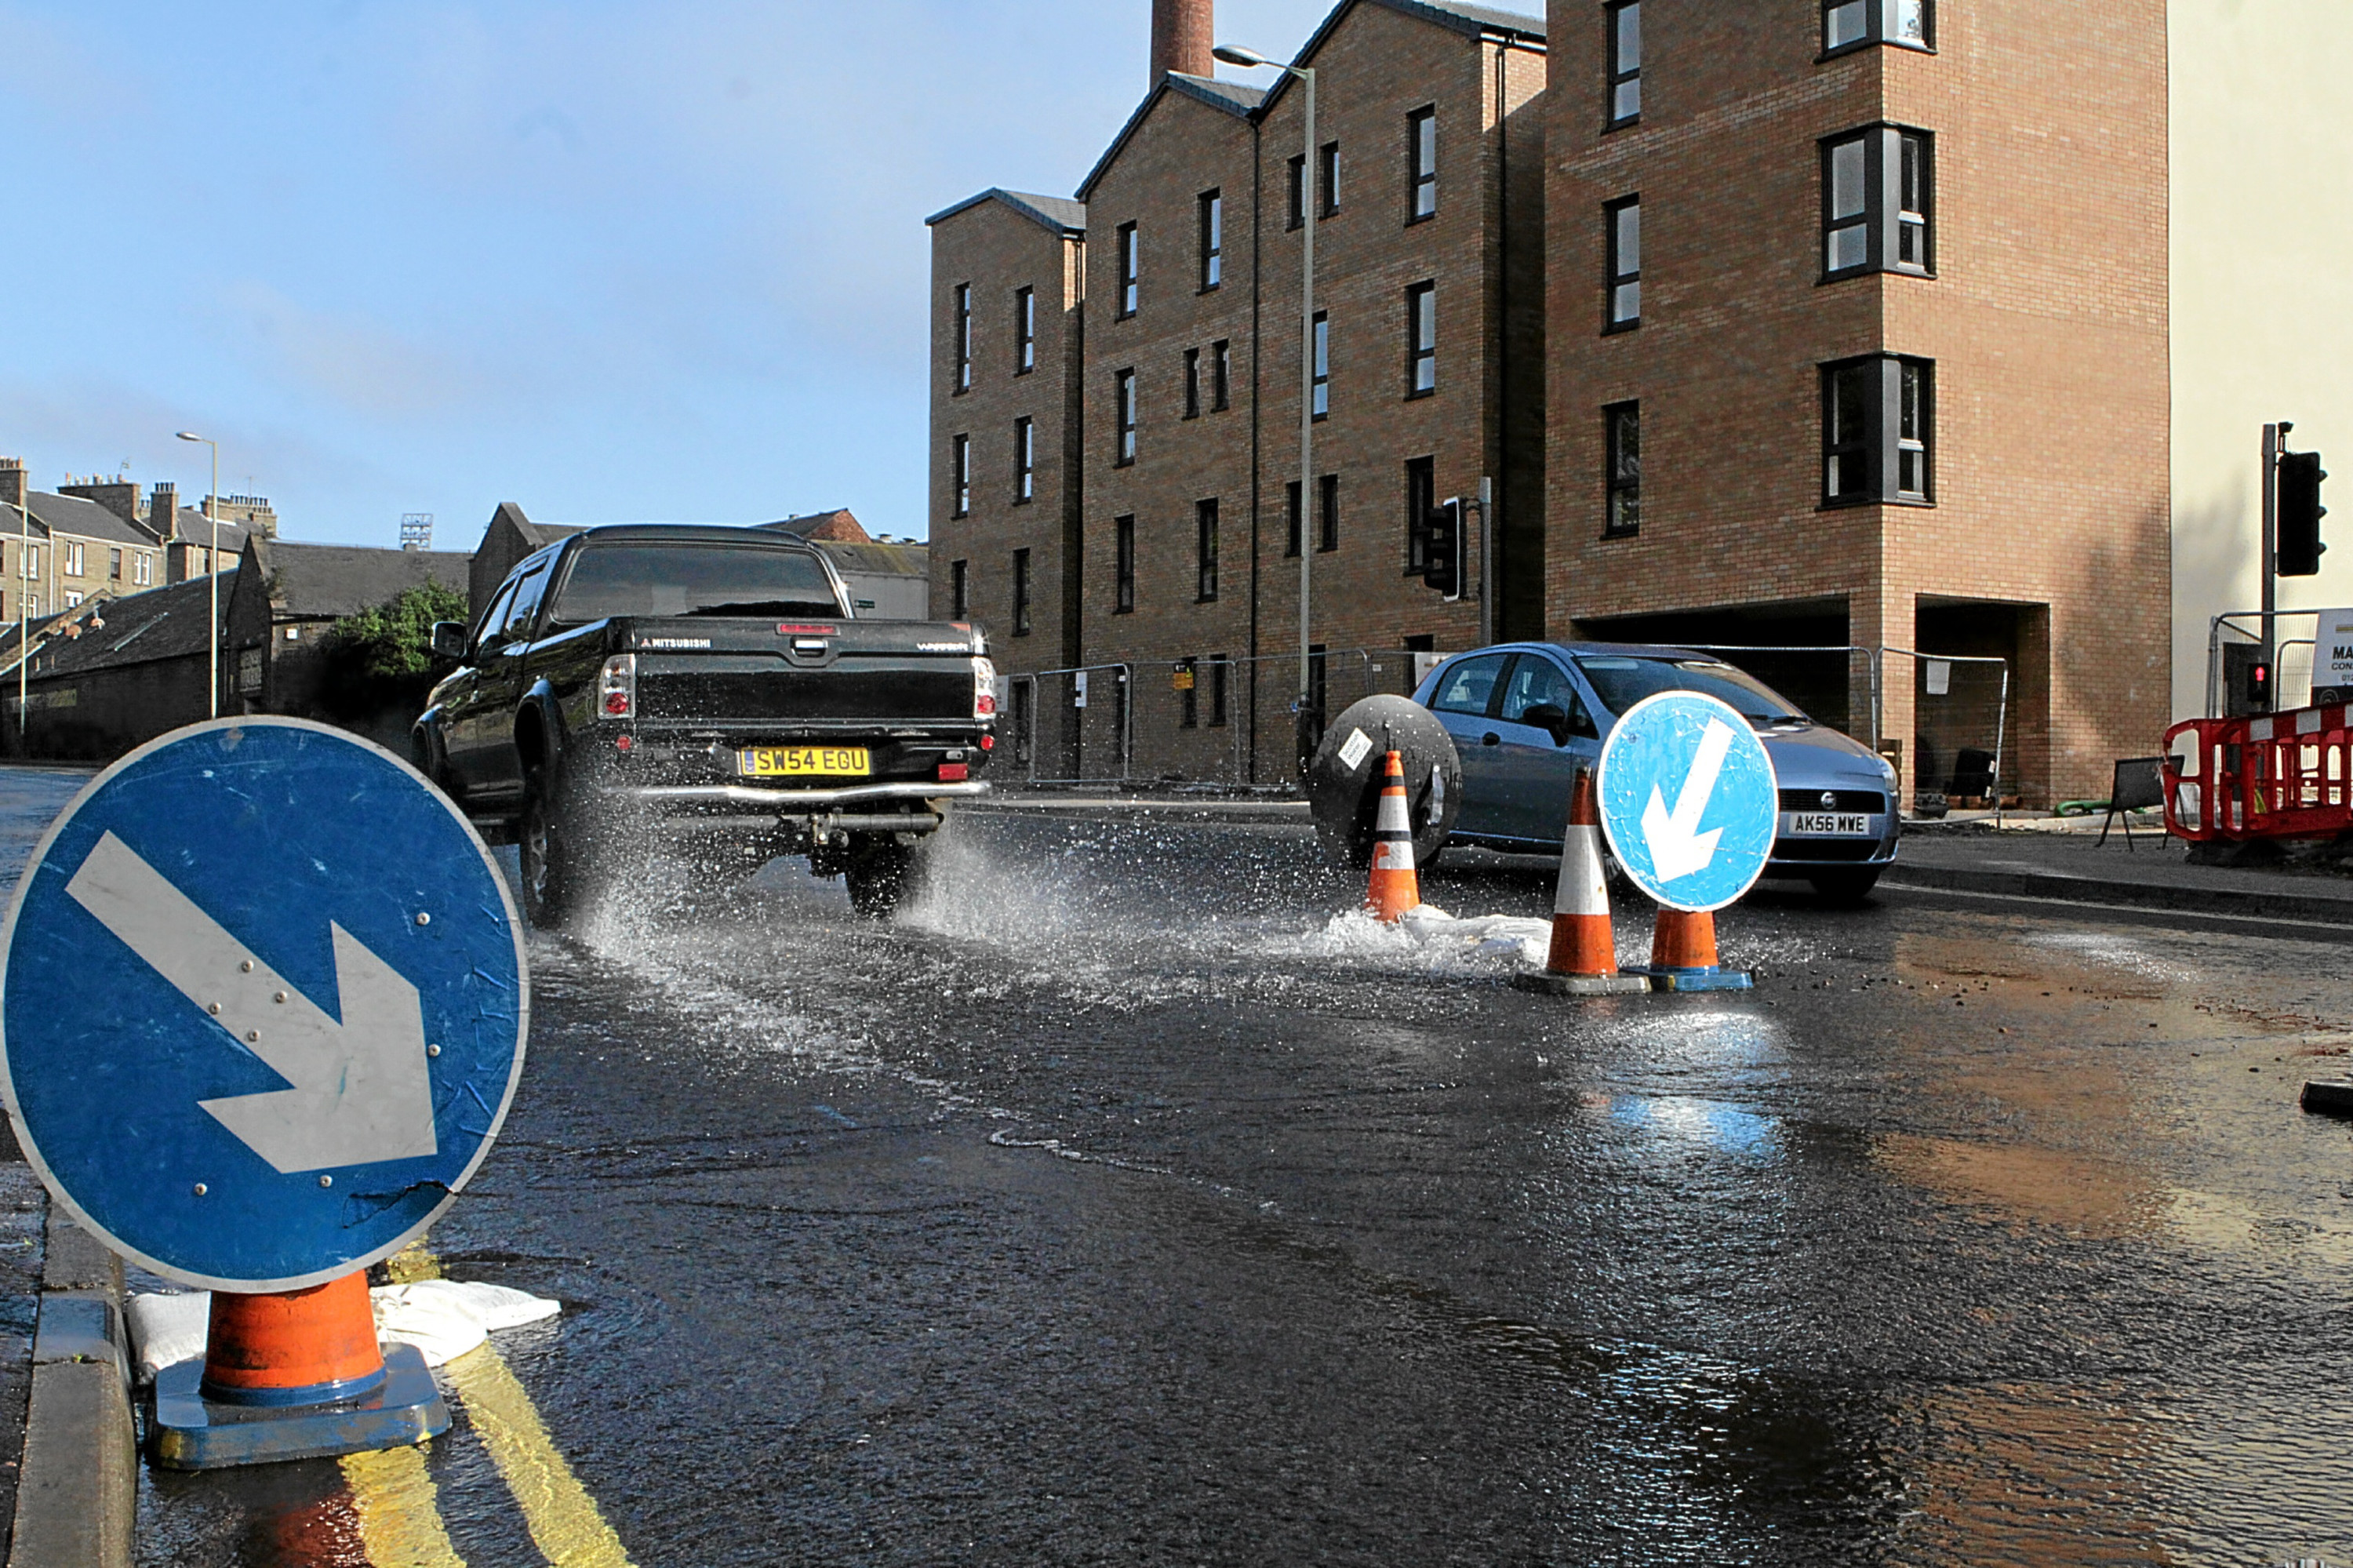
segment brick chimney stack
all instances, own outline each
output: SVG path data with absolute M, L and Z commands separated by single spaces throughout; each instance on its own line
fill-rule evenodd
M 148 527 L 162 538 L 168 539 L 175 533 L 177 506 L 176 485 L 170 481 L 154 484 L 152 491 L 148 516 Z
M 1205 77 L 1214 74 L 1214 0 L 1154 0 L 1152 28 L 1152 84 L 1155 86 L 1171 72 Z
M 14 510 L 24 505 L 28 486 L 26 465 L 22 458 L 0 458 L 0 504 Z

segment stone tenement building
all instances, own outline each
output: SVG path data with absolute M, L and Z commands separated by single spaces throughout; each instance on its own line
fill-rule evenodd
M 2072 19 L 2055 48 L 2049 8 L 2010 0 L 1553 0 L 1547 19 L 1426 0 L 1343 0 L 1299 56 L 1319 72 L 1319 168 L 1337 173 L 1317 202 L 1318 362 L 1313 641 L 1341 649 L 1467 648 L 1487 634 L 1873 650 L 1869 655 L 1742 655 L 1825 718 L 1867 731 L 1875 664 L 1882 734 L 1903 747 L 1908 785 L 1940 786 L 1958 747 L 1990 740 L 1992 686 L 1957 728 L 1951 673 L 1902 650 L 2008 660 L 2005 779 L 2031 802 L 2105 792 L 2111 759 L 2153 751 L 2169 701 L 2166 12 L 2164 0 L 2127 0 Z M 1288 75 L 1269 93 L 1212 79 L 1209 0 L 1157 0 L 1151 90 L 1071 203 L 992 192 L 934 219 L 934 596 L 987 623 L 1007 671 L 1199 659 L 1186 726 L 1138 726 L 1130 771 L 1212 777 L 1236 754 L 1261 782 L 1289 776 L 1297 612 L 1292 521 L 1297 465 L 1300 98 Z M 1410 574 L 1427 506 L 1493 482 L 1493 600 L 1447 603 Z M 1131 717 L 1095 702 L 1079 750 L 1065 713 L 1035 715 L 1039 775 L 1102 771 L 1102 726 Z

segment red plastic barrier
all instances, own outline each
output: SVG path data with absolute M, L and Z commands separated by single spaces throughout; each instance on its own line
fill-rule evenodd
M 2333 704 L 2261 716 L 2184 721 L 2167 731 L 2165 814 L 2168 832 L 2192 842 L 2332 838 L 2353 828 L 2353 710 Z

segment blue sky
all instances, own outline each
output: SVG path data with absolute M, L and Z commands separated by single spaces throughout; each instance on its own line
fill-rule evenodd
M 96 471 L 204 490 L 206 452 L 171 437 L 193 428 L 221 441 L 223 491 L 271 496 L 289 537 L 390 545 L 403 512 L 435 513 L 438 546 L 469 549 L 500 500 L 547 520 L 745 520 L 848 504 L 877 532 L 923 532 L 926 215 L 990 184 L 1067 195 L 1143 93 L 1150 0 L 479 4 L 367 0 L 195 5 L 0 4 L 0 135 L 12 199 L 0 222 L 0 297 L 10 304 L 0 366 L 0 452 L 26 457 L 38 489 Z M 1223 0 L 1219 36 L 1287 57 L 1329 8 L 1324 0 Z

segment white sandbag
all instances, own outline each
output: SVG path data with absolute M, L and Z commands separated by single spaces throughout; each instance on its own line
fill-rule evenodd
M 419 1349 L 428 1366 L 438 1366 L 483 1344 L 489 1333 L 543 1320 L 560 1313 L 560 1303 L 510 1287 L 485 1283 L 438 1279 L 372 1288 L 369 1298 L 380 1343 L 406 1343 Z M 135 1294 L 127 1300 L 126 1310 L 140 1382 L 150 1383 L 160 1369 L 205 1355 L 209 1323 L 210 1292 Z
M 139 1383 L 151 1383 L 159 1369 L 204 1355 L 209 1325 L 210 1292 L 132 1294 L 124 1304 Z

